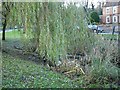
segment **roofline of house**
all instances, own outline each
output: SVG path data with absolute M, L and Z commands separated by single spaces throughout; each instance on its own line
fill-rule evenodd
M 120 1 L 118 2 L 106 2 L 106 4 L 102 7 L 109 7 L 116 6 L 120 6 Z

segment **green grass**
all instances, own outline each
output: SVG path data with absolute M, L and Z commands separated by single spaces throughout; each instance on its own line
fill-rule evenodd
M 2 74 L 2 81 L 3 87 L 8 88 L 28 88 L 26 87 L 33 88 L 31 87 L 36 88 L 36 87 L 45 88 L 72 88 L 77 86 L 68 78 L 63 75 L 57 73 L 49 70 L 45 68 L 40 65 L 38 65 L 34 63 L 31 61 L 25 61 L 11 56 L 6 54 L 3 54 L 2 71 L 3 69 Z
M 21 32 L 17 30 L 13 30 L 15 31 L 7 32 L 6 33 L 6 40 L 11 39 L 19 39 L 20 37 Z
M 40 65 L 38 65 L 31 61 L 25 61 L 15 57 L 13 57 L 9 55 L 3 54 L 3 72 L 2 76 L 3 82 L 2 80 L 3 87 L 11 88 L 15 87 L 16 88 L 27 88 L 25 87 L 33 88 L 31 87 L 36 88 L 36 87 L 45 88 L 68 88 L 77 87 L 78 85 L 81 86 L 87 82 L 83 79 L 80 79 L 80 81 L 74 82 L 72 81 L 68 78 L 63 75 L 59 74 L 49 70 L 44 67 Z M 6 32 L 6 39 L 7 40 L 3 41 L 3 44 L 6 48 L 6 46 L 10 46 L 11 49 L 11 46 L 16 45 L 18 46 L 20 43 L 21 36 L 21 32 L 17 31 L 13 31 L 11 32 Z M 87 86 L 88 88 L 99 87 L 108 87 L 109 89 L 109 85 L 108 83 L 107 85 L 108 81 L 105 85 L 97 83 L 93 84 L 87 83 L 88 84 L 84 86 Z M 107 39 L 109 40 L 110 39 L 118 38 L 118 35 L 101 35 L 97 34 L 98 38 L 102 36 Z M 112 72 L 115 72 L 115 68 L 111 68 L 113 67 L 109 68 L 110 72 L 110 75 L 117 75 Z M 96 69 L 97 72 L 94 72 L 96 74 L 94 75 L 99 75 L 97 76 L 95 76 L 94 79 L 98 79 L 95 77 L 97 77 L 101 76 L 102 72 L 99 72 L 99 70 L 97 71 L 97 68 Z M 105 66 L 107 67 L 106 64 Z M 103 67 L 104 70 L 105 72 L 105 70 Z M 105 43 L 104 41 L 103 43 Z M 102 67 L 104 66 L 100 66 Z M 116 87 L 115 85 L 114 87 Z
M 15 30 L 14 31 L 6 32 L 5 35 L 5 41 L 2 42 L 4 42 L 8 41 L 9 42 L 17 41 L 20 40 L 21 36 L 21 31 Z M 1 35 L 0 39 L 2 39 L 2 33 L 0 33 L 0 37 Z
M 115 40 L 113 39 L 118 40 L 118 35 L 114 34 L 115 35 L 109 34 L 104 34 L 102 35 L 105 39 L 109 40 L 112 39 Z
M 73 81 L 72 81 L 68 78 L 63 75 L 57 73 L 49 70 L 44 67 L 45 66 L 38 65 L 31 61 L 27 61 L 19 59 L 20 58 L 13 57 L 9 55 L 5 54 L 2 54 L 2 70 L 3 68 L 2 75 L 2 83 L 3 87 L 8 88 L 25 88 L 29 87 L 30 88 L 34 87 L 34 88 L 38 87 L 43 88 L 70 88 L 77 87 L 74 83 Z M 18 45 L 20 44 L 19 39 L 20 41 L 21 32 L 17 31 L 14 31 L 10 32 L 6 32 L 6 40 L 2 42 L 5 47 L 9 47 L 10 48 L 14 45 Z

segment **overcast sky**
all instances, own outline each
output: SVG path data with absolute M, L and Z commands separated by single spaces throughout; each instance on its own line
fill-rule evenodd
M 90 5 L 91 5 L 91 1 L 95 6 L 96 8 L 98 4 L 98 2 L 102 2 L 106 0 L 88 0 Z
M 88 3 L 89 5 L 89 7 L 91 7 L 91 3 L 93 3 L 95 6 L 96 8 L 98 4 L 98 2 L 106 1 L 104 0 L 88 0 Z M 72 2 L 70 1 L 75 2 L 83 2 L 87 1 L 87 0 L 64 0 L 67 2 Z

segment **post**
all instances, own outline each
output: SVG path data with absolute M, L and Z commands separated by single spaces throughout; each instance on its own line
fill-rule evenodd
M 114 24 L 112 34 L 114 34 L 115 30 L 115 26 Z

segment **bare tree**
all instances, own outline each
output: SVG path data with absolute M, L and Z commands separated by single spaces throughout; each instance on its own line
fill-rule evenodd
M 92 10 L 94 10 L 94 6 L 96 6 L 92 3 L 91 2 Z

